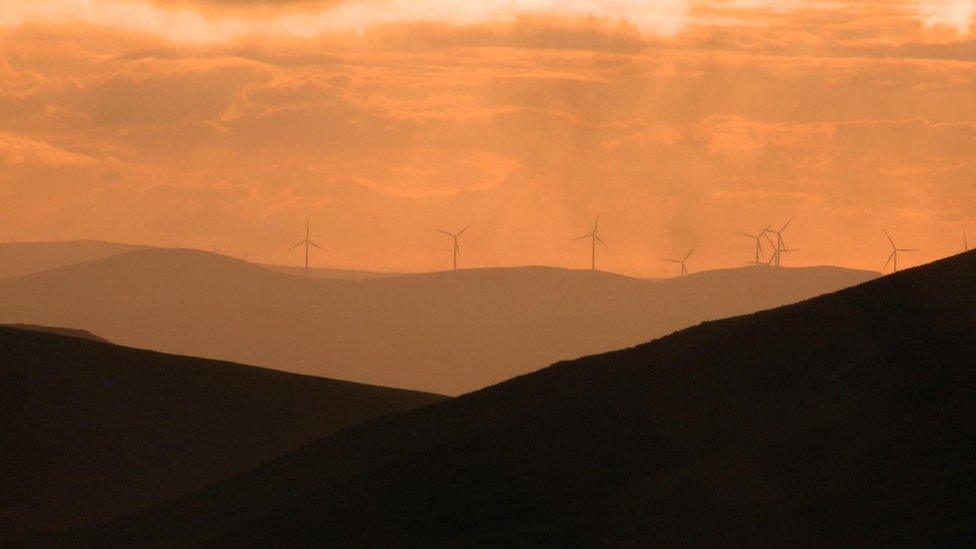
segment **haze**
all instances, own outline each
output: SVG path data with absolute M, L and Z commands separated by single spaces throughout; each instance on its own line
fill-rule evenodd
M 906 268 L 963 250 L 962 230 L 976 233 L 976 51 L 972 1 L 847 1 L 825 2 L 736 0 L 446 2 L 438 0 L 249 2 L 228 0 L 44 0 L 3 3 L 0 14 L 0 242 L 89 238 L 149 245 L 194 247 L 276 264 L 302 264 L 302 255 L 287 248 L 303 236 L 306 216 L 322 252 L 312 253 L 312 266 L 383 271 L 426 271 L 451 268 L 451 248 L 436 229 L 456 231 L 470 223 L 460 260 L 463 267 L 538 264 L 588 268 L 588 246 L 570 239 L 586 232 L 601 214 L 601 235 L 611 247 L 600 258 L 601 269 L 647 276 L 675 275 L 674 266 L 659 261 L 697 246 L 694 270 L 742 265 L 751 258 L 751 244 L 735 234 L 794 217 L 789 266 L 831 265 L 880 270 L 887 255 L 886 227 L 903 246 L 921 250 L 900 260 Z

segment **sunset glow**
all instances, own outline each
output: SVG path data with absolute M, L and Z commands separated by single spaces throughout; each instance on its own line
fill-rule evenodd
M 751 258 L 752 244 L 737 234 L 794 218 L 787 265 L 833 264 L 880 270 L 889 248 L 882 229 L 919 252 L 903 259 L 910 265 L 963 251 L 963 229 L 976 236 L 976 2 L 969 0 L 854 1 L 678 0 L 539 0 L 470 2 L 387 0 L 260 2 L 233 1 L 41 0 L 3 3 L 0 13 L 0 240 L 100 239 L 249 253 L 256 261 L 297 264 L 302 260 L 287 248 L 303 235 L 306 216 L 321 251 L 312 264 L 331 267 L 416 271 L 449 268 L 451 257 L 436 229 L 457 230 L 470 223 L 461 263 L 465 266 L 540 264 L 588 268 L 588 248 L 571 239 L 589 230 L 598 215 L 609 248 L 602 256 L 602 269 L 651 276 L 676 274 L 662 259 L 698 246 L 692 270 L 742 265 Z

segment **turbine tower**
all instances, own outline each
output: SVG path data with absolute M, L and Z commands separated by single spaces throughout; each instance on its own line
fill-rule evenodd
M 580 240 L 590 238 L 591 240 L 591 270 L 595 270 L 596 243 L 598 242 L 605 247 L 608 247 L 606 243 L 597 235 L 599 221 L 599 217 L 597 217 L 594 227 L 591 233 L 585 234 L 573 240 Z
M 309 246 L 313 246 L 321 251 L 323 249 L 311 240 L 310 241 L 309 228 L 309 222 L 307 217 L 306 222 L 306 232 L 305 239 L 297 243 L 290 248 L 290 251 L 302 245 L 305 245 L 305 277 L 308 278 L 309 258 Z
M 688 276 L 689 272 L 686 266 L 686 261 L 688 260 L 695 250 L 693 247 L 684 258 L 680 260 L 674 259 L 663 259 L 663 261 L 680 264 L 681 268 L 681 276 Z
M 964 243 L 964 245 L 965 251 L 969 251 L 968 241 L 968 237 L 965 229 L 963 229 Z
M 460 255 L 459 238 L 471 225 L 469 224 L 456 234 L 441 230 L 436 231 L 453 238 L 453 270 L 456 271 Z
M 771 226 L 770 224 L 767 228 L 763 229 L 756 235 L 748 234 L 750 233 L 739 232 L 736 234 L 755 240 L 755 260 L 751 264 L 758 265 L 763 263 L 765 258 L 763 248 L 761 241 L 762 237 L 764 237 Z
M 774 252 L 769 261 L 769 264 L 779 267 L 781 266 L 781 253 L 784 252 L 797 251 L 795 250 L 785 250 L 785 242 L 783 238 L 783 234 L 793 221 L 792 217 L 778 230 L 773 230 L 769 227 L 763 230 L 760 236 L 766 235 L 768 232 L 776 235 L 776 241 L 774 244 L 771 239 L 767 238 L 773 246 Z
M 885 264 L 884 269 L 887 269 L 888 265 L 893 262 L 893 272 L 898 272 L 898 252 L 909 252 L 918 251 L 915 249 L 906 249 L 898 248 L 892 238 L 885 229 L 884 232 L 890 243 L 892 248 L 892 251 L 888 258 L 887 262 Z

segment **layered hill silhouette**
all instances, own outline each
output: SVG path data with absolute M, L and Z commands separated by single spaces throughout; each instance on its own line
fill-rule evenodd
M 85 330 L 57 327 L 32 325 L 26 324 L 11 324 L 4 327 L 23 330 L 44 332 L 85 339 L 106 343 L 110 343 L 109 341 Z
M 37 242 L 12 242 L 0 243 L 0 279 L 43 271 L 74 264 L 106 258 L 123 253 L 148 248 L 143 246 L 92 240 L 77 240 L 73 241 Z
M 441 401 L 444 397 L 285 373 L 272 370 L 127 348 L 56 333 L 0 327 L 0 508 L 0 542 L 107 519 L 184 494 L 243 471 L 298 448 L 325 435 L 371 417 Z
M 312 278 L 338 279 L 349 280 L 359 280 L 388 278 L 402 275 L 405 273 L 360 270 L 320 267 L 310 267 L 308 271 L 308 276 Z M 273 271 L 278 272 L 295 275 L 305 276 L 305 269 L 301 266 L 280 265 L 272 264 L 261 264 L 259 265 Z
M 876 273 L 827 267 L 796 269 L 754 267 L 701 273 L 679 279 L 651 282 L 608 273 L 540 267 L 480 269 L 354 281 L 304 278 L 279 273 L 224 256 L 192 250 L 151 249 L 0 281 L 0 322 L 51 325 L 87 329 L 117 343 L 175 353 L 251 363 L 300 373 L 449 394 L 468 392 L 545 366 L 555 361 L 632 345 L 702 321 L 750 312 L 792 302 L 875 278 Z
M 699 325 L 637 347 L 556 365 L 447 402 L 377 419 L 343 431 L 250 472 L 154 510 L 104 526 L 71 533 L 56 541 L 123 546 L 241 545 L 390 546 L 473 545 L 748 546 L 919 546 L 972 545 L 976 534 L 976 459 L 971 444 L 976 432 L 976 313 L 976 251 L 790 306 Z

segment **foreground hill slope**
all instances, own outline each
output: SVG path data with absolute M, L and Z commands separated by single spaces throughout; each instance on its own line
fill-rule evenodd
M 10 324 L 1 326 L 16 329 L 43 332 L 57 334 L 65 336 L 80 338 L 105 343 L 112 343 L 107 340 L 85 330 L 57 327 L 32 325 L 26 324 Z
M 976 521 L 976 459 L 971 444 L 976 432 L 976 252 L 972 252 L 788 307 L 700 325 L 638 347 L 564 363 L 435 406 L 373 420 L 337 434 L 251 472 L 144 515 L 96 529 L 74 533 L 61 541 L 121 544 L 182 544 L 423 546 L 432 544 L 659 545 L 737 544 L 749 546 L 973 544 Z
M 12 242 L 0 243 L 0 279 L 34 273 L 79 263 L 101 259 L 128 252 L 146 248 L 148 247 L 111 242 L 90 240 L 35 242 Z
M 608 273 L 541 267 L 481 269 L 366 280 L 303 279 L 204 251 L 155 249 L 128 253 L 105 259 L 0 281 L 0 322 L 65 326 L 90 330 L 112 341 L 141 348 L 257 364 L 300 373 L 450 394 L 474 390 L 545 366 L 557 360 L 629 346 L 699 322 L 790 303 L 868 280 L 877 273 L 825 267 L 804 269 L 745 268 L 709 272 L 656 283 Z
M 329 433 L 371 417 L 440 401 L 438 396 L 297 375 L 228 363 L 155 353 L 50 333 L 0 327 L 0 508 L 0 541 L 109 518 L 192 491 L 284 454 Z

